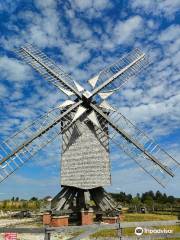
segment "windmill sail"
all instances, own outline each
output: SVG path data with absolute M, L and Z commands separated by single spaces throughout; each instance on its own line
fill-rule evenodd
M 29 44 L 25 46 L 20 48 L 18 53 L 21 57 L 24 60 L 29 64 L 44 77 L 51 83 L 64 92 L 68 92 L 69 96 L 75 94 L 76 96 L 80 96 L 79 92 L 77 90 L 73 81 L 69 75 L 63 71 L 61 67 L 58 66 L 43 53 L 39 50 L 39 49 Z
M 95 110 L 99 117 L 99 121 L 105 121 L 109 123 L 109 138 L 118 146 L 130 157 L 142 168 L 148 173 L 159 183 L 163 186 L 165 185 L 168 176 L 174 177 L 173 172 L 176 168 L 180 164 L 159 146 L 155 141 L 151 139 L 143 132 L 136 127 L 126 118 L 118 111 L 112 112 L 108 115 L 105 114 L 95 106 L 93 105 L 94 110 Z
M 113 64 L 102 70 L 98 76 L 98 79 L 96 83 L 96 88 L 93 90 L 92 95 L 93 96 L 100 92 L 102 89 L 104 93 L 105 92 L 106 92 L 119 89 L 131 76 L 135 75 L 140 71 L 147 66 L 148 62 L 148 61 L 144 53 L 138 49 L 136 49 L 132 51 L 127 55 L 123 57 L 118 61 Z
M 66 111 L 61 114 L 60 110 L 56 108 L 50 111 L 46 114 L 29 125 L 21 131 L 15 134 L 6 140 L 0 147 L 0 182 L 7 178 L 10 175 L 17 169 L 20 167 L 40 150 L 62 133 L 62 131 L 68 128 L 72 123 L 68 116 L 69 112 L 74 112 L 81 102 L 77 103 Z M 62 126 L 62 121 L 67 123 Z

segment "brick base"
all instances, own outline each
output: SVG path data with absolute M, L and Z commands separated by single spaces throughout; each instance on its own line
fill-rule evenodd
M 94 218 L 93 214 L 94 216 L 93 211 L 94 210 L 86 210 L 88 211 L 82 210 L 81 213 L 81 225 L 89 225 L 93 224 L 93 216 Z
M 67 215 L 65 216 L 52 216 L 50 225 L 51 227 L 55 227 L 68 226 L 68 221 L 69 223 L 68 219 L 69 221 L 69 216 Z
M 47 212 L 48 213 L 44 213 L 43 216 L 43 224 L 46 225 L 50 225 L 51 221 L 51 214 Z
M 104 223 L 113 224 L 117 223 L 118 219 L 118 217 L 102 217 L 102 219 Z

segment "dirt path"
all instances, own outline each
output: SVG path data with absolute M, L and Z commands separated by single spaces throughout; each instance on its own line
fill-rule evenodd
M 35 221 L 35 219 L 33 218 L 27 218 L 23 219 L 0 219 L 0 227 L 5 227 L 17 225 L 25 223 L 30 223 Z

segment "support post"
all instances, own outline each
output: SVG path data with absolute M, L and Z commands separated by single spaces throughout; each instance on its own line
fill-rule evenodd
M 47 231 L 47 229 L 45 229 L 45 235 L 44 240 L 50 240 L 51 236 L 50 232 Z

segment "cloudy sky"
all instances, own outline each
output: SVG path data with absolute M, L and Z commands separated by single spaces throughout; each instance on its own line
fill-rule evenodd
M 1 74 L 0 83 L 0 138 L 1 142 L 14 132 L 22 128 L 27 122 L 31 121 L 58 104 L 65 98 L 63 94 L 48 83 L 14 53 L 15 49 L 27 42 L 34 44 L 64 68 L 75 79 L 86 86 L 89 78 L 106 66 L 134 48 L 139 47 L 149 56 L 150 64 L 144 72 L 137 77 L 132 79 L 113 97 L 112 101 L 124 115 L 146 132 L 174 157 L 180 161 L 180 77 L 178 64 L 180 59 L 180 27 L 178 23 L 180 4 L 179 0 L 135 0 L 131 1 L 86 0 L 63 1 L 59 0 L 13 0 L 5 0 L 0 2 L 0 70 Z M 23 167 L 1 184 L 0 189 L 0 199 L 16 196 L 27 198 L 34 196 L 42 197 L 50 194 L 55 195 L 60 190 L 60 141 L 57 140 L 38 154 Z M 108 187 L 109 191 L 123 191 L 134 194 L 150 190 L 159 190 L 180 197 L 180 171 L 176 171 L 176 177 L 163 189 L 153 180 L 135 165 L 120 151 L 112 147 L 111 155 L 112 179 L 112 186 Z

